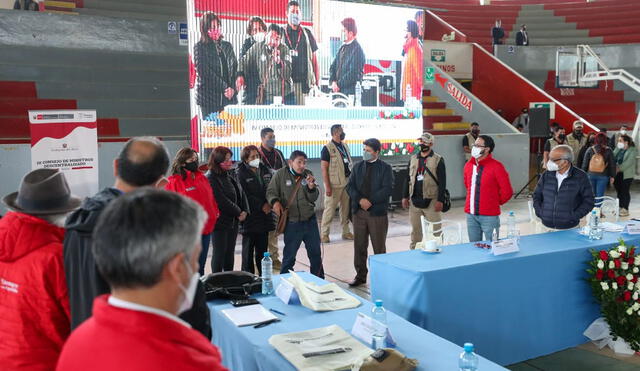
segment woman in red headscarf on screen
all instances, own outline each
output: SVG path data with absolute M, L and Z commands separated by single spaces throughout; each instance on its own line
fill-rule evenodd
M 404 55 L 402 81 L 402 98 L 405 102 L 407 98 L 408 86 L 410 89 L 410 96 L 420 100 L 422 95 L 422 66 L 423 52 L 419 37 L 420 32 L 417 23 L 413 20 L 409 20 L 407 23 L 406 41 L 403 47 Z

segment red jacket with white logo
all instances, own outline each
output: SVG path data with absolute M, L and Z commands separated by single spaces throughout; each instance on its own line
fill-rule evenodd
M 108 303 L 108 295 L 101 295 L 94 300 L 93 316 L 78 327 L 69 338 L 63 349 L 57 368 L 58 371 L 72 371 L 89 370 L 93 371 L 134 370 L 224 371 L 228 370 L 221 364 L 221 356 L 217 348 L 212 344 L 199 332 L 167 317 L 152 313 L 127 309 L 113 306 Z
M 23 213 L 11 212 L 0 220 L 0 316 L 0 370 L 50 370 L 54 369 L 63 345 L 70 332 L 70 315 L 69 302 L 63 264 L 62 249 L 64 230 L 38 218 Z
M 202 232 L 203 236 L 212 232 L 220 213 L 216 201 L 213 195 L 213 191 L 207 178 L 200 171 L 192 172 L 185 170 L 187 174 L 185 179 L 179 174 L 175 174 L 168 178 L 168 183 L 164 189 L 171 191 L 187 196 L 200 204 L 209 215 Z
M 493 216 L 501 215 L 500 206 L 506 203 L 514 195 L 508 174 L 502 163 L 496 160 L 490 154 L 484 159 L 478 163 L 473 157 L 465 164 L 464 171 L 464 183 L 467 192 L 465 206 L 465 213 L 474 215 Z

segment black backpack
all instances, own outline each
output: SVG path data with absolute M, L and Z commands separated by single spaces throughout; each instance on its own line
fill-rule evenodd
M 224 299 L 247 299 L 251 294 L 260 293 L 262 288 L 262 279 L 256 275 L 248 272 L 240 271 L 229 271 L 210 274 L 201 278 L 204 285 L 207 300 Z
M 449 191 L 446 188 L 444 191 L 444 199 L 442 213 L 449 211 L 451 207 L 451 199 Z M 427 172 L 435 182 L 438 187 L 439 187 L 439 183 L 435 176 L 432 173 L 428 168 L 425 168 Z

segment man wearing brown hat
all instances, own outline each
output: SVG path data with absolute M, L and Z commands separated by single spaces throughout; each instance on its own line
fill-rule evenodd
M 73 330 L 91 316 L 94 299 L 99 296 L 110 292 L 109 285 L 97 269 L 92 250 L 93 234 L 98 218 L 109 203 L 123 194 L 145 187 L 164 188 L 167 182 L 165 176 L 169 167 L 169 156 L 166 148 L 161 141 L 153 137 L 136 137 L 127 142 L 114 162 L 114 171 L 116 178 L 114 185 L 104 189 L 94 196 L 86 199 L 78 210 L 68 217 L 65 227 L 67 231 L 64 242 L 64 261 L 71 308 L 71 326 Z M 183 313 L 180 317 L 208 337 L 211 337 L 210 319 L 203 292 L 198 289 L 193 309 Z
M 412 226 L 410 249 L 414 249 L 416 244 L 422 240 L 422 232 L 421 215 L 433 224 L 434 235 L 440 235 L 441 223 L 441 214 L 445 198 L 446 180 L 446 170 L 444 160 L 441 156 L 433 151 L 435 137 L 426 131 L 418 140 L 420 152 L 410 158 L 408 176 L 405 182 L 402 204 L 404 208 L 409 208 L 410 221 Z
M 62 244 L 65 230 L 61 228 L 65 216 L 80 205 L 80 199 L 72 196 L 64 174 L 56 169 L 37 169 L 27 174 L 22 180 L 19 190 L 4 197 L 3 201 L 11 211 L 0 222 L 0 299 L 3 319 L 0 323 L 0 368 L 12 370 L 19 369 L 54 369 L 63 345 L 70 332 L 69 302 L 62 259 Z

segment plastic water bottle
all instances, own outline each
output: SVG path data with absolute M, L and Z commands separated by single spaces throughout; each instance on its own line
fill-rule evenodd
M 372 310 L 372 318 L 378 322 L 374 324 L 373 341 L 373 348 L 377 350 L 386 347 L 387 320 L 386 322 L 386 310 L 384 309 L 382 300 L 376 300 L 374 308 Z
M 411 101 L 412 97 L 412 90 L 410 84 L 407 84 L 405 94 L 405 100 L 404 105 L 405 107 L 409 107 L 410 106 L 409 102 Z
M 516 217 L 514 211 L 510 211 L 507 218 L 507 238 L 516 238 L 518 237 L 518 233 L 516 223 Z
M 269 252 L 265 252 L 264 257 L 261 262 L 262 274 L 261 273 L 262 283 L 262 294 L 269 295 L 273 293 L 274 289 L 273 290 L 272 271 L 272 260 Z
M 464 343 L 464 352 L 461 353 L 459 359 L 459 371 L 476 371 L 478 368 L 479 358 L 474 352 L 474 347 L 472 343 Z
M 596 240 L 597 238 L 598 218 L 595 210 L 593 210 L 590 216 L 589 221 L 589 240 Z
M 362 105 L 362 87 L 360 82 L 359 81 L 356 83 L 355 90 L 355 106 L 357 107 L 361 107 Z
M 492 236 L 492 242 L 495 242 L 499 240 L 498 231 L 497 227 L 496 229 L 493 229 Z

